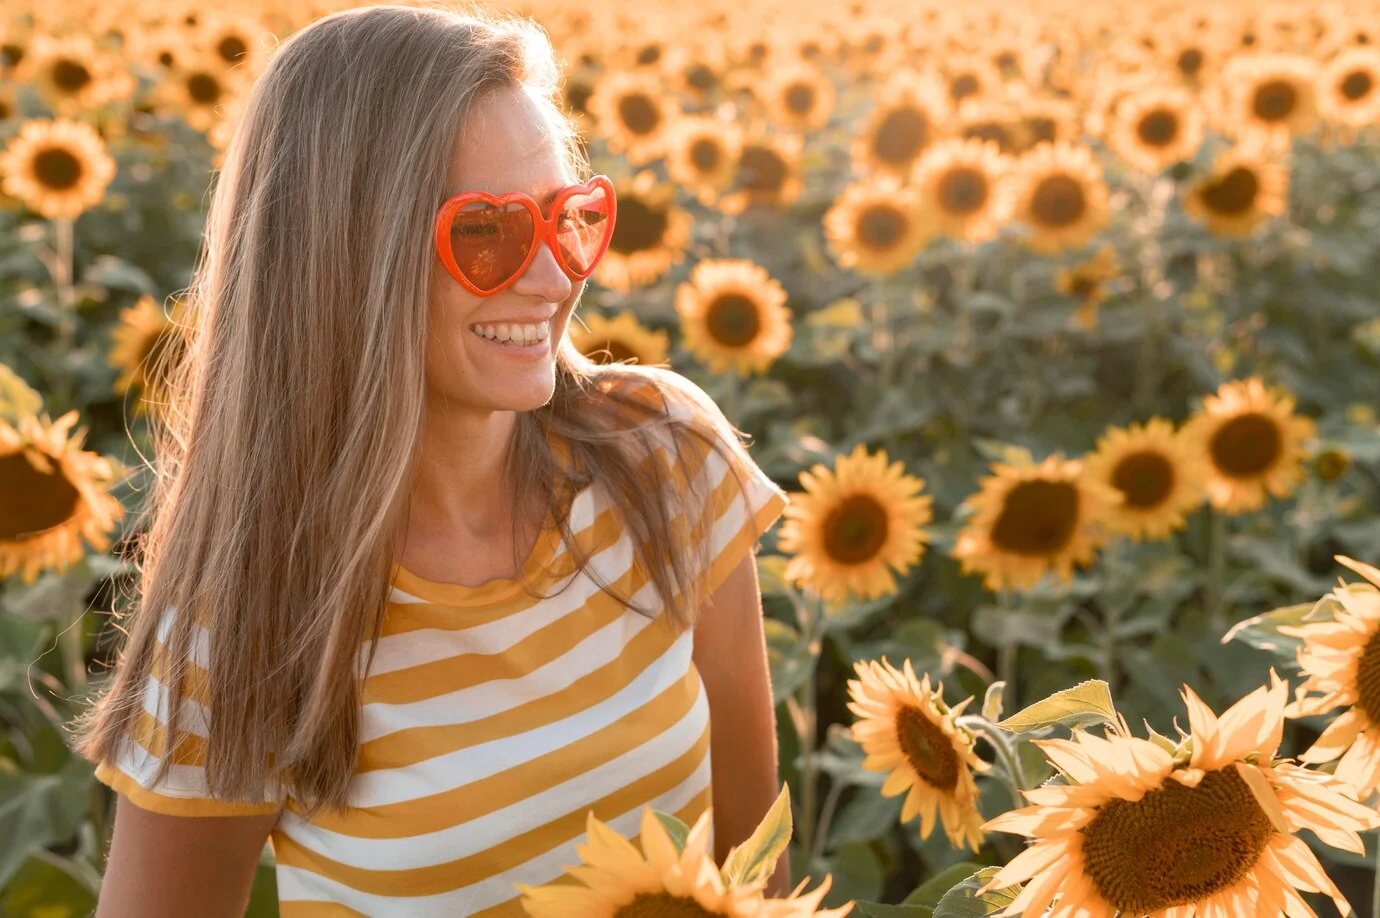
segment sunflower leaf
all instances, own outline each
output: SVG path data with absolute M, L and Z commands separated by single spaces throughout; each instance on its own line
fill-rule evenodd
M 986 691 L 981 711 L 983 718 L 991 722 L 995 722 L 1000 718 L 1003 711 L 1003 699 L 1006 683 L 1002 681 L 995 681 L 989 685 Z
M 989 867 L 979 871 L 956 885 L 941 897 L 934 909 L 933 918 L 984 918 L 1002 911 L 1015 900 L 1020 891 L 1020 886 L 1012 886 L 979 895 L 978 890 L 987 884 L 1000 870 L 996 867 Z
M 1057 725 L 1073 728 L 1098 723 L 1116 724 L 1117 716 L 1107 683 L 1101 680 L 1089 680 L 1067 689 L 1062 690 L 1028 706 L 1013 716 L 996 724 L 999 728 L 1016 733 L 1026 733 Z
M 965 861 L 951 866 L 933 876 L 914 890 L 902 901 L 901 905 L 919 905 L 934 908 L 946 892 L 957 884 L 967 879 L 980 869 L 981 865 Z
M 1280 630 L 1302 625 L 1313 618 L 1314 610 L 1323 605 L 1324 600 L 1287 606 L 1240 621 L 1222 636 L 1221 643 L 1226 644 L 1235 639 L 1255 648 L 1269 651 L 1292 663 L 1296 660 L 1296 651 L 1303 643 L 1302 639 Z
M 16 426 L 22 416 L 35 415 L 42 409 L 42 397 L 26 383 L 24 379 L 7 366 L 0 364 L 0 417 Z
M 791 804 L 788 784 L 784 784 L 777 799 L 749 838 L 742 844 L 731 849 L 720 872 L 726 885 L 741 885 L 770 879 L 776 869 L 779 858 L 786 851 L 792 832 Z
M 675 816 L 653 810 L 653 813 L 660 822 L 674 845 L 678 853 L 683 852 L 689 832 L 689 827 Z

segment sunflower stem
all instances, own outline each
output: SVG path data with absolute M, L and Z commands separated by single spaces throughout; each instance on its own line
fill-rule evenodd
M 971 360 L 972 332 L 971 295 L 975 287 L 977 270 L 975 248 L 971 243 L 963 242 L 959 249 L 959 264 L 953 290 L 955 317 L 954 346 L 960 373 L 966 373 Z M 970 385 L 961 385 L 955 420 L 955 433 L 957 441 L 966 447 L 970 441 L 972 405 Z
M 1369 914 L 1373 916 L 1380 915 L 1380 832 L 1376 833 L 1376 850 L 1374 858 L 1374 874 L 1371 900 L 1372 904 Z
M 1208 555 L 1209 559 L 1208 603 L 1209 620 L 1216 631 L 1226 627 L 1226 615 L 1224 605 L 1224 587 L 1226 576 L 1226 564 L 1225 545 L 1227 537 L 1227 521 L 1226 514 L 1215 508 L 1207 509 L 1210 519 Z
M 76 319 L 75 311 L 74 260 L 74 229 L 72 217 L 63 217 L 53 221 L 55 254 L 53 278 L 57 294 L 58 312 L 58 323 L 53 356 L 60 361 L 65 359 L 74 348 Z M 72 379 L 68 373 L 61 373 L 55 381 L 53 388 L 54 415 L 64 413 L 72 407 Z
M 809 852 L 811 862 L 823 857 L 829 828 L 839 800 L 845 787 L 845 783 L 840 780 L 833 780 L 823 805 L 817 831 Z
M 802 688 L 800 744 L 802 759 L 801 837 L 801 850 L 808 853 L 814 850 L 817 836 L 815 816 L 817 801 L 819 769 L 815 754 L 817 711 L 816 681 L 818 660 L 822 644 L 823 599 L 819 597 L 813 605 L 813 617 L 808 623 L 809 658 L 808 669 Z

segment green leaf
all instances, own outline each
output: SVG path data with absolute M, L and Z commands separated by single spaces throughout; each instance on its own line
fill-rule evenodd
M 918 905 L 936 907 L 946 892 L 980 870 L 981 864 L 969 862 L 961 862 L 951 866 L 937 874 L 918 887 L 903 900 L 902 905 Z
M 1255 616 L 1237 623 L 1220 640 L 1224 645 L 1235 638 L 1250 646 L 1269 651 L 1291 662 L 1296 661 L 1296 650 L 1303 645 L 1302 639 L 1279 632 L 1281 627 L 1296 627 L 1305 623 L 1322 601 L 1288 606 Z
M 1057 725 L 1073 728 L 1095 723 L 1116 724 L 1116 712 L 1107 683 L 1101 680 L 1089 680 L 1069 688 L 1055 693 L 1031 705 L 1009 718 L 995 725 L 1010 732 L 1026 733 Z
M 765 617 L 763 623 L 774 705 L 779 705 L 793 694 L 810 677 L 812 662 L 809 646 L 792 626 L 773 618 Z
M 941 897 L 933 912 L 933 918 L 983 918 L 1001 911 L 1011 904 L 1019 893 L 1019 886 L 1014 886 L 992 891 L 980 896 L 976 893 L 999 872 L 999 868 L 989 867 L 960 882 Z
M 0 364 L 0 417 L 16 426 L 20 417 L 37 414 L 42 408 L 42 399 L 38 392 L 31 388 L 20 376 L 7 366 Z
M 784 576 L 789 560 L 786 556 L 771 554 L 773 555 L 758 555 L 757 560 L 757 566 L 760 590 L 763 594 L 788 593 L 791 588 Z
M 667 814 L 653 810 L 654 814 L 660 822 L 675 846 L 678 853 L 683 851 L 690 827 L 673 815 Z
M 82 818 L 94 768 L 85 760 L 73 755 L 57 774 L 0 773 L 0 823 L 8 830 L 0 835 L 0 888 L 21 867 L 35 850 L 69 839 L 75 832 Z
M 780 794 L 751 836 L 742 844 L 731 849 L 720 872 L 726 884 L 741 885 L 769 879 L 775 871 L 780 856 L 786 851 L 792 832 L 792 819 L 789 785 L 783 783 Z
M 896 905 L 858 900 L 853 900 L 854 907 L 853 912 L 871 918 L 933 918 L 933 908 L 928 906 L 900 904 Z
M 1001 716 L 1003 709 L 1004 690 L 1006 685 L 1005 681 L 995 681 L 987 687 L 981 711 L 982 717 L 988 721 L 995 723 Z

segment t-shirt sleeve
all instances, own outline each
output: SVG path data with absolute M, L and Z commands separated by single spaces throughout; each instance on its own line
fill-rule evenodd
M 206 630 L 199 627 L 191 640 L 191 665 L 184 686 L 176 732 L 168 734 L 169 691 L 163 680 L 168 676 L 167 640 L 170 633 L 175 609 L 169 609 L 160 621 L 157 644 L 144 695 L 144 707 L 135 730 L 121 738 L 115 758 L 95 764 L 95 778 L 128 798 L 142 808 L 167 815 L 194 816 L 227 816 L 269 814 L 281 809 L 275 794 L 265 792 L 262 801 L 231 802 L 214 799 L 207 786 L 204 768 L 211 713 L 206 698 L 206 678 L 209 659 Z M 160 761 L 167 756 L 173 760 L 165 776 L 155 784 L 154 777 Z

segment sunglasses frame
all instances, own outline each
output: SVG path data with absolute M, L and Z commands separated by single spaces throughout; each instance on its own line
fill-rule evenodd
M 527 271 L 543 243 L 550 249 L 558 265 L 567 276 L 576 281 L 587 279 L 600 262 L 612 239 L 617 210 L 616 194 L 612 181 L 600 173 L 581 183 L 567 186 L 558 192 L 549 206 L 549 216 L 542 213 L 540 206 L 534 198 L 524 192 L 512 192 L 496 195 L 479 191 L 460 192 L 448 199 L 439 209 L 435 220 L 434 241 L 437 254 L 450 276 L 476 296 L 491 296 L 507 288 Z M 489 290 L 480 289 L 466 277 L 455 260 L 450 241 L 451 226 L 455 215 L 463 208 L 478 201 L 501 207 L 514 202 L 526 207 L 533 219 L 533 243 L 521 265 L 503 282 Z M 580 194 L 587 194 L 603 188 L 608 202 L 608 229 L 586 272 L 575 271 L 562 254 L 559 244 L 557 218 L 570 198 Z

